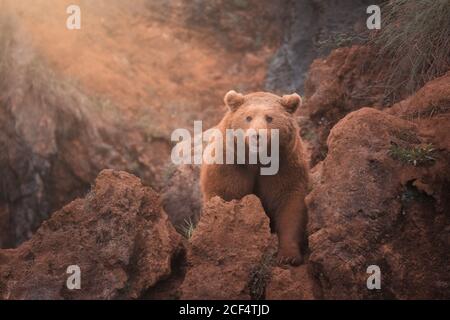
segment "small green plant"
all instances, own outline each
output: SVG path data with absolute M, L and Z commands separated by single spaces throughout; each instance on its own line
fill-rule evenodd
M 184 219 L 183 223 L 175 227 L 177 231 L 187 239 L 189 240 L 192 236 L 196 226 L 196 224 L 190 217 L 185 219 Z
M 394 144 L 390 147 L 389 154 L 392 158 L 400 161 L 407 164 L 411 164 L 415 166 L 425 165 L 433 163 L 436 159 L 435 156 L 436 150 L 432 144 L 428 144 L 420 146 L 416 146 L 408 148 L 399 146 Z

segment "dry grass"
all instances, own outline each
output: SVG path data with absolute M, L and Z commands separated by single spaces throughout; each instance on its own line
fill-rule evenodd
M 368 42 L 368 34 L 365 32 L 355 33 L 357 32 L 331 32 L 326 38 L 319 40 L 315 42 L 315 46 L 318 52 L 326 52 L 330 50 L 342 47 L 346 47 L 350 46 L 354 44 L 362 44 Z
M 71 114 L 77 119 L 84 116 L 101 120 L 118 126 L 122 118 L 117 107 L 107 100 L 99 96 L 87 96 L 81 89 L 75 80 L 67 77 L 63 77 L 48 66 L 46 60 L 36 53 L 27 36 L 16 17 L 9 12 L 2 12 L 0 16 L 0 101 L 5 103 L 14 100 L 18 103 L 23 100 L 28 99 L 34 102 L 33 109 L 37 110 L 52 109 Z
M 265 298 L 265 290 L 268 283 L 270 281 L 272 269 L 275 265 L 275 260 L 276 250 L 273 248 L 268 248 L 264 254 L 261 261 L 258 265 L 254 267 L 250 274 L 250 280 L 248 285 L 251 297 L 254 300 L 260 300 Z
M 450 67 L 450 4 L 448 0 L 390 0 L 382 8 L 382 23 L 381 30 L 369 40 L 369 44 L 378 52 L 378 58 L 375 65 L 387 70 L 387 78 L 379 79 L 385 86 L 386 90 L 385 95 L 395 101 L 399 91 L 409 94 L 414 92 L 427 82 L 444 74 Z
M 183 223 L 179 225 L 175 226 L 175 229 L 184 237 L 189 240 L 191 238 L 196 227 L 196 223 L 190 218 L 186 218 L 188 219 L 184 219 Z
M 368 45 L 372 50 L 374 58 L 361 66 L 361 73 L 370 75 L 371 81 L 363 89 L 359 89 L 352 98 L 356 100 L 367 101 L 374 91 L 383 93 L 382 104 L 386 106 L 391 105 L 416 91 L 430 81 L 445 74 L 450 68 L 450 0 L 391 0 L 385 2 L 381 9 L 381 30 L 365 30 L 361 32 L 349 33 L 331 33 L 328 38 L 317 44 L 319 48 L 334 48 L 359 44 Z

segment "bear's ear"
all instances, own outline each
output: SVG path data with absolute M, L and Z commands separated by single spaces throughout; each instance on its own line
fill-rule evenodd
M 281 100 L 281 103 L 282 105 L 288 112 L 293 114 L 302 103 L 302 99 L 298 94 L 294 93 L 289 95 L 284 95 Z
M 240 94 L 233 90 L 231 90 L 225 95 L 224 100 L 225 103 L 228 108 L 232 111 L 234 111 L 238 109 L 244 102 L 244 96 L 241 94 Z

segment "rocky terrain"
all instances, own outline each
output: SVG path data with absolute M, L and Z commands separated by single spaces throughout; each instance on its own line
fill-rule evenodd
M 78 199 L 53 214 L 49 220 L 45 221 L 33 237 L 18 248 L 0 250 L 0 299 L 134 299 L 138 298 L 153 299 L 237 299 L 264 298 L 266 284 L 269 280 L 271 285 L 270 295 L 281 297 L 284 292 L 282 283 L 286 277 L 281 270 L 274 269 L 278 278 L 270 279 L 277 239 L 270 235 L 269 221 L 257 197 L 249 196 L 241 200 L 228 203 L 215 197 L 203 211 L 202 219 L 189 242 L 183 239 L 175 230 L 161 206 L 158 196 L 151 188 L 143 186 L 139 178 L 125 172 L 104 169 L 98 176 L 91 190 L 84 199 Z M 68 290 L 66 286 L 67 268 L 72 265 L 77 265 L 81 268 L 82 284 L 81 290 Z M 224 241 L 231 246 L 223 246 Z
M 449 100 L 448 91 L 449 75 L 428 85 L 407 101 L 403 101 L 384 112 L 369 108 L 363 108 L 348 115 L 333 127 L 327 141 L 329 151 L 326 158 L 314 169 L 315 184 L 307 199 L 310 217 L 309 242 L 311 253 L 309 262 L 313 273 L 320 282 L 324 298 L 395 298 L 399 299 L 416 298 L 448 298 L 449 245 L 449 174 L 448 129 L 450 125 L 448 112 Z M 361 285 L 366 277 L 365 270 L 371 264 L 378 265 L 383 271 L 383 288 L 378 292 L 370 292 Z M 435 100 L 448 111 L 439 112 L 422 120 L 416 118 L 420 111 L 414 106 L 422 96 L 420 107 L 431 110 Z M 428 153 L 427 157 L 408 155 L 414 151 Z M 444 91 L 435 90 L 438 86 L 445 87 Z M 446 132 L 445 137 L 440 133 L 444 127 Z M 402 109 L 401 105 L 409 108 L 409 112 Z M 432 130 L 429 123 L 434 122 Z M 442 94 L 439 98 L 433 94 Z M 427 149 L 432 144 L 433 150 Z
M 43 220 L 47 219 L 51 212 L 61 207 L 69 201 L 85 194 L 100 170 L 104 168 L 126 169 L 141 176 L 148 181 L 155 180 L 155 169 L 162 160 L 150 162 L 154 158 L 146 148 L 137 147 L 145 140 L 143 135 L 117 120 L 112 121 L 104 111 L 104 101 L 89 96 L 74 84 L 51 71 L 46 64 L 42 62 L 27 42 L 27 37 L 23 29 L 18 28 L 12 18 L 8 17 L 1 20 L 2 36 L 0 47 L 2 58 L 0 85 L 1 91 L 0 127 L 1 131 L 0 144 L 2 151 L 0 158 L 0 169 L 2 173 L 2 192 L 0 196 L 0 220 L 4 221 L 6 231 L 0 235 L 0 246 L 5 247 L 14 246 L 29 238 Z M 153 146 L 164 150 L 164 146 L 157 142 L 152 142 Z
M 171 132 L 177 128 L 193 129 L 193 120 L 202 120 L 205 129 L 216 123 L 224 110 L 221 102 L 223 94 L 232 87 L 242 90 L 254 91 L 263 84 L 265 75 L 265 61 L 275 49 L 281 29 L 278 23 L 261 26 L 253 21 L 255 16 L 264 15 L 268 21 L 277 21 L 277 11 L 260 1 L 254 1 L 244 6 L 238 4 L 228 5 L 226 12 L 220 8 L 224 1 L 208 2 L 206 8 L 211 15 L 211 20 L 204 20 L 205 1 L 187 3 L 179 1 L 137 1 L 131 6 L 119 0 L 83 4 L 83 28 L 78 32 L 65 29 L 67 0 L 45 0 L 31 6 L 24 2 L 1 0 L 0 34 L 1 74 L 0 80 L 1 128 L 5 135 L 0 136 L 0 145 L 4 151 L 0 157 L 0 168 L 3 175 L 0 199 L 0 219 L 3 231 L 0 235 L 0 247 L 14 247 L 30 237 L 37 228 L 50 214 L 76 198 L 85 194 L 102 168 L 122 169 L 137 175 L 154 188 L 167 190 L 163 198 L 171 217 L 177 222 L 178 211 L 186 208 L 180 200 L 173 199 L 170 178 L 174 170 L 170 169 Z M 261 46 L 250 46 L 257 32 L 261 38 Z M 232 23 L 236 19 L 245 20 L 246 28 L 237 27 Z M 192 210 L 199 213 L 198 205 L 193 204 Z M 212 18 L 218 15 L 225 15 L 218 20 Z M 250 15 L 249 9 L 256 7 Z
M 176 232 L 159 204 L 157 194 L 149 188 L 143 186 L 138 178 L 125 172 L 106 170 L 100 173 L 92 189 L 85 198 L 76 200 L 52 215 L 50 219 L 44 222 L 32 239 L 16 249 L 2 250 L 0 274 L 1 280 L 0 292 L 1 299 L 107 299 L 138 298 L 148 289 L 169 276 L 172 272 L 172 263 L 182 252 L 181 236 Z M 82 282 L 82 290 L 69 291 L 66 286 L 66 269 L 72 265 L 77 265 L 81 268 Z
M 367 1 L 348 1 L 344 7 L 337 1 L 283 1 L 278 6 L 269 1 L 161 1 L 137 1 L 133 8 L 118 0 L 86 5 L 82 31 L 74 35 L 58 25 L 65 20 L 65 0 L 41 1 L 37 7 L 6 0 L 0 1 L 4 14 L 0 19 L 0 199 L 0 299 L 446 299 L 450 299 L 450 71 L 432 79 L 412 94 L 401 90 L 389 98 L 380 82 L 390 70 L 374 67 L 375 50 L 368 44 L 329 43 L 343 40 L 335 36 L 359 31 Z M 312 184 L 306 200 L 309 216 L 309 252 L 305 263 L 298 267 L 277 266 L 274 260 L 278 243 L 258 198 L 252 195 L 228 203 L 216 197 L 201 207 L 198 166 L 176 166 L 170 163 L 171 130 L 181 127 L 191 128 L 194 120 L 204 120 L 204 128 L 214 125 L 223 114 L 222 97 L 231 88 L 243 91 L 268 90 L 283 93 L 296 90 L 304 93 L 304 104 L 297 117 L 310 154 Z M 381 290 L 367 290 L 366 283 L 370 264 L 381 267 Z M 81 290 L 69 290 L 66 285 L 70 265 L 81 267 Z
M 280 92 L 295 91 L 303 94 L 307 74 L 311 64 L 317 56 L 326 56 L 337 46 L 347 46 L 351 43 L 364 41 L 364 36 L 359 35 L 365 30 L 366 8 L 370 5 L 379 4 L 383 1 L 352 0 L 342 1 L 296 0 L 298 1 L 284 1 L 284 5 L 280 6 L 283 11 L 283 26 L 284 32 L 280 46 L 272 58 L 268 67 L 266 82 L 266 88 L 271 91 Z

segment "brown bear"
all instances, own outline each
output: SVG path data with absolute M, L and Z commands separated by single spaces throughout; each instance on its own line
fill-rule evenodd
M 241 129 L 245 132 L 250 129 L 258 130 L 265 129 L 270 143 L 270 137 L 269 133 L 271 129 L 278 129 L 279 137 L 279 164 L 278 172 L 274 175 L 262 175 L 260 171 L 261 164 L 234 164 L 202 163 L 200 183 L 204 202 L 217 195 L 227 201 L 241 198 L 249 194 L 254 194 L 259 197 L 266 212 L 270 219 L 272 230 L 277 233 L 279 244 L 277 259 L 279 263 L 297 265 L 301 264 L 303 260 L 302 249 L 306 236 L 307 213 L 304 201 L 308 187 L 308 169 L 303 145 L 294 113 L 301 104 L 301 97 L 295 93 L 281 97 L 270 93 L 260 92 L 243 95 L 232 90 L 225 95 L 224 101 L 229 110 L 216 128 L 222 132 L 225 137 L 227 129 Z M 244 140 L 247 145 L 249 140 Z

